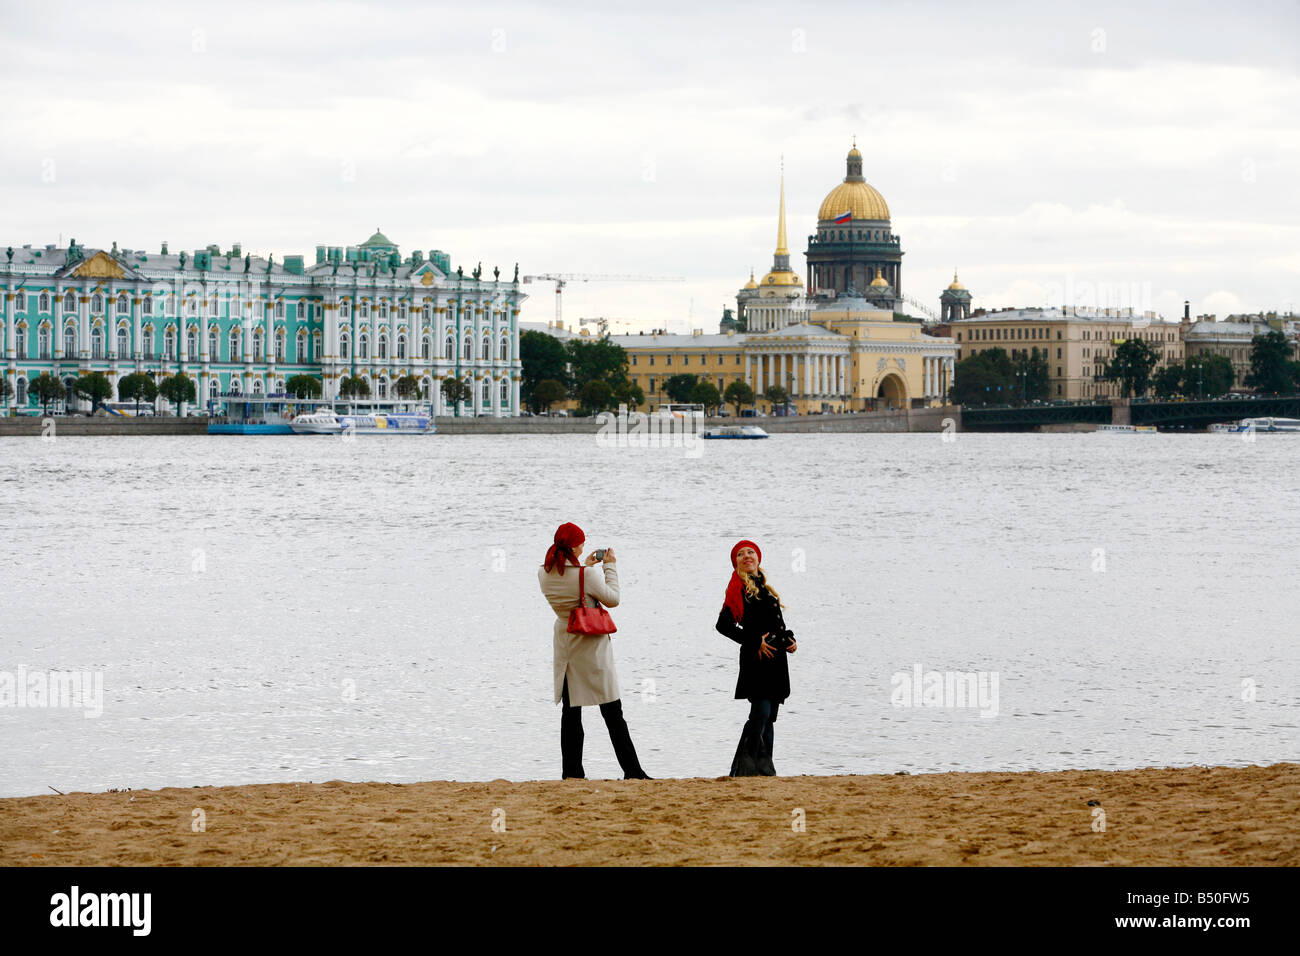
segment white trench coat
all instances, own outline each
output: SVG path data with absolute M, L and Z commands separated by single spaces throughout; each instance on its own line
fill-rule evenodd
M 556 614 L 553 630 L 554 674 L 554 701 L 561 702 L 563 685 L 567 674 L 570 706 L 593 706 L 619 699 L 621 695 L 609 635 L 568 634 L 569 611 L 578 606 L 579 568 L 569 565 L 561 577 L 557 568 L 549 572 L 539 566 L 538 577 L 542 592 Z M 620 599 L 618 576 L 615 563 L 588 566 L 585 576 L 586 607 L 595 606 L 594 598 L 607 607 L 617 607 Z

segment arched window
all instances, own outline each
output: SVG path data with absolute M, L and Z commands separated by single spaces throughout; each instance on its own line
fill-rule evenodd
M 400 361 L 406 361 L 406 339 L 404 335 L 399 335 L 397 339 L 396 352 L 396 359 Z
M 103 295 L 97 293 L 92 296 L 91 305 L 91 312 L 97 314 L 103 311 L 104 307 Z
M 220 361 L 219 348 L 219 338 L 217 329 L 214 325 L 209 331 L 208 338 L 208 360 L 213 362 Z
M 65 328 L 64 337 L 63 353 L 65 358 L 75 357 L 76 353 L 76 331 L 74 326 L 69 325 Z
M 186 314 L 192 316 L 197 315 L 198 309 L 198 301 L 195 297 L 191 296 L 186 299 Z
M 229 343 L 229 361 L 239 361 L 242 354 L 241 343 L 242 345 L 242 338 L 240 328 L 236 326 L 230 330 Z
M 262 381 L 259 379 L 254 379 L 252 386 L 252 393 L 255 395 L 261 395 L 262 391 Z
M 468 334 L 466 334 L 463 341 L 462 360 L 467 361 L 471 360 L 472 356 L 472 337 Z
M 364 333 L 359 336 L 358 345 L 358 359 L 364 361 L 369 359 L 368 338 Z
M 142 356 L 145 358 L 154 358 L 154 330 L 152 326 L 148 324 L 142 331 Z
M 26 405 L 28 401 L 28 383 L 26 377 L 18 377 L 16 387 L 16 401 L 18 405 Z
M 492 354 L 489 335 L 485 332 L 482 338 L 480 357 L 486 361 L 491 359 L 491 354 Z
M 340 304 L 340 314 L 342 318 L 347 319 L 350 315 L 350 304 L 347 300 L 343 300 Z
M 454 360 L 454 341 L 453 337 L 450 333 L 445 337 L 444 350 L 444 359 L 449 362 Z
M 377 396 L 379 399 L 383 399 L 387 398 L 388 387 L 388 383 L 387 379 L 381 377 L 378 382 L 377 387 Z
M 219 380 L 215 377 L 210 380 L 209 391 L 210 399 L 215 400 L 219 398 L 220 390 Z
M 296 336 L 295 355 L 296 361 L 300 362 L 308 361 L 309 357 L 305 354 L 307 347 L 307 335 L 305 331 L 300 330 Z
M 405 321 L 408 317 L 408 304 L 404 301 L 400 303 L 399 310 L 399 316 L 400 320 Z
M 103 329 L 96 327 L 91 330 L 91 340 L 92 358 L 97 359 L 104 359 L 104 340 Z
M 117 332 L 117 354 L 119 358 L 126 358 L 130 357 L 129 339 L 129 330 L 125 327 L 120 327 Z
M 27 353 L 27 330 L 25 325 L 19 325 L 15 331 L 15 357 L 18 359 L 25 359 L 29 357 Z
M 50 313 L 50 297 L 48 292 L 42 292 L 39 297 L 38 310 L 41 313 Z
M 48 326 L 41 326 L 38 333 L 38 357 L 44 359 L 50 359 L 51 340 L 50 329 Z
M 340 339 L 340 343 L 339 347 L 340 351 L 340 358 L 345 360 L 350 358 L 350 352 L 349 337 L 345 334 L 343 334 Z
M 500 341 L 500 353 L 499 355 L 500 361 L 504 362 L 509 361 L 509 338 L 503 335 Z
M 481 407 L 485 409 L 489 407 L 491 398 L 490 393 L 490 381 L 487 379 L 483 379 L 481 387 Z
M 176 329 L 171 326 L 167 326 L 164 332 L 164 358 L 170 360 L 178 358 L 176 350 L 177 342 Z
M 130 306 L 128 294 L 122 291 L 117 298 L 117 314 L 122 315 L 129 314 L 129 306 Z
M 217 296 L 212 296 L 209 302 L 209 317 L 215 317 L 219 316 L 219 305 Z M 246 307 L 251 308 L 251 303 L 246 303 Z
M 385 361 L 388 357 L 388 340 L 386 334 L 381 333 L 378 339 L 377 354 L 377 358 Z
M 423 399 L 427 401 L 431 398 L 431 382 L 428 377 L 421 379 L 421 394 Z
M 432 319 L 432 309 L 431 305 L 426 303 L 423 307 L 423 320 L 429 323 Z
M 501 409 L 508 410 L 510 407 L 510 385 L 509 380 L 504 378 L 499 382 L 500 396 L 499 403 Z
M 368 320 L 369 316 L 370 307 L 368 302 L 362 302 L 359 306 L 359 318 Z
M 285 316 L 285 304 L 282 299 L 275 302 L 274 311 L 274 318 L 279 319 L 283 319 Z
M 389 317 L 389 306 L 386 300 L 379 305 L 379 318 L 386 321 Z
M 311 342 L 312 346 L 312 352 L 308 360 L 314 362 L 319 361 L 321 353 L 321 334 L 318 332 L 313 333 Z
M 154 297 L 147 295 L 143 297 L 142 304 L 142 315 L 151 316 L 154 314 Z M 165 301 L 163 304 L 163 311 L 166 312 Z
M 15 308 L 17 312 L 26 312 L 26 295 L 21 291 L 16 294 L 15 301 Z
M 431 339 L 427 336 L 423 336 L 421 343 L 421 359 L 426 362 L 430 361 L 431 357 Z
M 252 342 L 253 350 L 253 359 L 258 361 L 264 353 L 264 336 L 262 328 L 259 327 L 254 330 Z
M 70 290 L 64 295 L 64 310 L 67 312 L 76 312 L 77 308 L 76 296 L 74 292 Z
M 285 330 L 283 328 L 276 330 L 275 339 L 275 358 L 277 362 L 281 362 L 285 361 L 286 345 L 286 340 L 287 336 Z
M 186 345 L 187 357 L 192 358 L 197 357 L 198 349 L 199 336 L 197 327 L 190 327 L 187 331 Z

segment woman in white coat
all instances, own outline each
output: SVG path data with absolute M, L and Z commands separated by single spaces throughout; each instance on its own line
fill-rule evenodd
M 650 779 L 641 768 L 622 711 L 610 635 L 568 634 L 569 613 L 579 605 L 579 573 L 565 568 L 579 568 L 585 535 L 575 524 L 565 523 L 556 530 L 554 541 L 538 574 L 541 590 L 556 615 L 553 631 L 555 701 L 562 704 L 561 730 L 562 778 L 586 778 L 581 759 L 584 737 L 581 721 L 581 706 L 598 705 L 607 726 L 616 755 L 626 779 Z M 620 597 L 614 550 L 606 548 L 603 558 L 603 576 L 595 572 L 596 554 L 589 555 L 584 566 L 593 569 L 591 576 L 584 573 L 585 606 L 592 607 L 596 600 L 608 607 L 617 607 Z

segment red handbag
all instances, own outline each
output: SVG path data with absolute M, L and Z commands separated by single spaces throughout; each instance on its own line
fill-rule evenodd
M 571 610 L 567 631 L 571 634 L 604 635 L 616 632 L 616 627 L 608 611 L 594 597 L 595 607 L 585 607 L 585 581 L 584 577 L 585 567 L 579 567 L 579 605 Z

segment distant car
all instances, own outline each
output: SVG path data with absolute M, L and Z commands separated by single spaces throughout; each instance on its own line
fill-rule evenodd
M 567 410 L 558 410 L 549 412 L 549 417 L 562 417 L 566 418 L 569 417 Z

